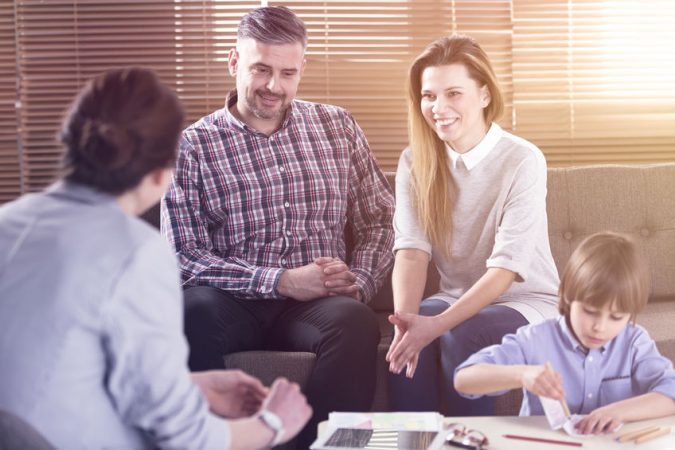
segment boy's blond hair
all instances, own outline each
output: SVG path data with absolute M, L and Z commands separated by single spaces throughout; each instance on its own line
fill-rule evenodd
M 599 308 L 607 304 L 612 305 L 619 311 L 629 313 L 633 321 L 647 303 L 650 287 L 650 276 L 647 264 L 634 240 L 626 235 L 613 232 L 599 232 L 584 239 L 571 256 L 562 274 L 559 292 L 559 312 L 568 318 L 571 302 L 578 301 Z

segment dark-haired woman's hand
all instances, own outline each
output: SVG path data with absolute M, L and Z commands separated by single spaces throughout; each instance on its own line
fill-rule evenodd
M 307 423 L 313 412 L 311 407 L 307 402 L 298 385 L 289 381 L 284 378 L 277 378 L 270 388 L 270 392 L 263 405 L 263 409 L 267 410 L 275 414 L 281 419 L 284 429 L 284 433 L 279 443 L 285 443 L 295 436 L 303 427 Z
M 269 391 L 258 379 L 247 374 L 240 370 L 213 370 L 209 371 L 192 373 L 192 380 L 197 384 L 207 400 L 210 410 L 221 417 L 234 418 L 240 418 L 252 415 L 259 410 Z

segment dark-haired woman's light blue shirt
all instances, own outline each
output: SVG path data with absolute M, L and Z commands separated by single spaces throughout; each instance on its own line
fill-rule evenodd
M 0 408 L 11 411 L 31 424 L 57 448 L 70 449 L 125 448 L 228 448 L 229 432 L 226 422 L 209 413 L 206 401 L 191 380 L 187 367 L 187 346 L 182 333 L 182 304 L 175 258 L 163 238 L 147 224 L 122 212 L 113 197 L 71 183 L 59 183 L 44 193 L 26 196 L 0 208 Z

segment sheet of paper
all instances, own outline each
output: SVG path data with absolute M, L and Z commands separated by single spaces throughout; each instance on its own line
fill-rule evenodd
M 565 417 L 565 414 L 561 404 L 559 401 L 544 397 L 539 397 L 547 419 L 552 429 L 557 430 L 561 428 L 570 436 L 580 438 L 585 438 L 593 435 L 579 433 L 575 427 L 578 422 L 586 416 L 574 414 L 569 419 Z M 617 431 L 622 427 L 620 426 L 611 432 L 615 432 Z
M 579 421 L 585 417 L 585 415 L 578 415 L 574 414 L 570 419 L 565 421 L 563 428 L 567 434 L 573 437 L 584 438 L 592 436 L 593 435 L 583 434 L 579 433 L 576 429 L 575 426 Z
M 548 421 L 550 426 L 553 430 L 557 430 L 563 427 L 567 420 L 562 406 L 560 401 L 545 397 L 540 396 L 539 398 L 541 402 L 546 417 Z
M 586 438 L 594 435 L 591 434 L 585 434 L 579 433 L 575 427 L 578 422 L 587 415 L 575 415 L 570 416 L 572 417 L 564 423 L 563 428 L 567 433 L 569 435 L 573 437 Z M 619 424 L 615 429 L 610 432 L 614 433 L 620 430 L 623 424 Z

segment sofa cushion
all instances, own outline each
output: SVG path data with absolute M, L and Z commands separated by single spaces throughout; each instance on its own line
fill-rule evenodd
M 228 354 L 224 356 L 224 367 L 227 369 L 239 369 L 260 379 L 265 385 L 269 386 L 277 377 L 282 375 L 291 381 L 297 383 L 302 387 L 304 387 L 314 367 L 316 359 L 316 354 L 309 352 L 290 352 L 268 351 L 246 351 Z
M 644 327 L 655 342 L 661 354 L 675 362 L 675 334 L 674 330 L 675 322 L 675 296 L 669 298 L 665 298 L 660 301 L 650 301 L 642 312 L 637 316 L 637 323 Z
M 652 298 L 675 297 L 675 164 L 665 164 L 624 166 L 620 165 L 603 165 L 549 169 L 547 207 L 551 248 L 559 273 L 580 241 L 591 234 L 605 230 L 628 233 L 636 238 L 650 264 L 652 283 Z

